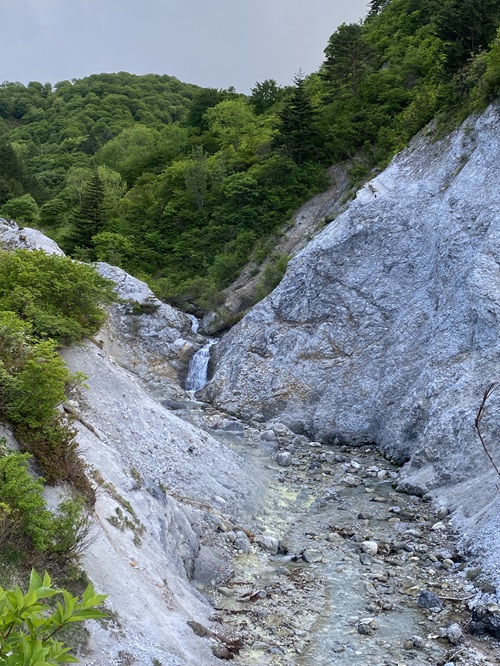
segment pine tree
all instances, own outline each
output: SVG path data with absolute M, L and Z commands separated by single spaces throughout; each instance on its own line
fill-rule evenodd
M 448 43 L 448 66 L 453 70 L 464 64 L 471 55 L 488 46 L 495 36 L 496 30 L 500 22 L 500 0 L 427 0 L 426 4 L 429 6 L 437 26 L 437 32 L 439 37 Z
M 370 17 L 379 14 L 385 6 L 389 4 L 390 0 L 372 0 L 369 4 L 369 8 L 368 17 Z
M 362 27 L 358 24 L 347 24 L 343 23 L 330 38 L 327 46 L 324 51 L 326 58 L 321 68 L 320 75 L 331 91 L 337 93 L 344 90 L 356 97 L 358 93 L 359 84 L 364 74 L 369 70 L 370 62 L 373 57 L 373 51 L 370 45 L 364 40 Z
M 279 115 L 280 122 L 278 134 L 274 143 L 280 148 L 283 153 L 295 161 L 299 165 L 306 161 L 313 159 L 318 156 L 318 132 L 316 128 L 316 113 L 306 88 L 304 75 L 300 71 L 294 78 L 294 87 L 291 97 Z
M 69 239 L 69 250 L 72 251 L 76 248 L 88 248 L 92 247 L 92 238 L 103 229 L 107 219 L 105 207 L 105 192 L 104 185 L 96 168 L 83 194 L 80 207 L 75 217 L 74 228 Z

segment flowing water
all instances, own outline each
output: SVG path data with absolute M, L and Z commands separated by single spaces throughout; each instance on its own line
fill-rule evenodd
M 268 477 L 267 498 L 249 530 L 257 535 L 250 553 L 236 556 L 234 577 L 222 588 L 208 591 L 225 624 L 231 626 L 246 645 L 234 663 L 244 666 L 432 666 L 445 663 L 456 649 L 439 636 L 440 628 L 467 619 L 465 605 L 447 601 L 440 613 L 422 609 L 417 604 L 419 591 L 426 588 L 449 599 L 468 598 L 467 581 L 456 572 L 461 559 L 456 554 L 454 536 L 449 526 L 445 531 L 432 530 L 438 520 L 430 505 L 419 498 L 398 494 L 393 487 L 398 469 L 371 448 L 345 450 L 317 444 L 295 447 L 290 443 L 284 447 L 294 453 L 291 466 L 281 467 L 273 459 L 277 444 L 263 442 L 258 431 L 205 406 L 203 410 L 195 407 L 185 413 L 185 417 L 208 430 L 261 468 Z M 276 536 L 285 546 L 285 553 L 274 555 L 259 547 L 259 534 Z M 378 543 L 379 553 L 367 558 L 361 544 L 371 540 Z M 493 664 L 490 660 L 468 661 L 467 657 L 455 664 Z M 441 564 L 446 555 L 455 561 L 449 570 Z
M 193 355 L 189 365 L 185 386 L 186 391 L 195 392 L 204 387 L 207 382 L 207 377 L 208 367 L 210 359 L 211 349 L 219 340 L 211 338 L 207 340 L 207 343 Z
M 200 322 L 194 315 L 190 314 L 186 314 L 186 315 L 191 321 L 192 322 L 191 327 L 191 331 L 196 334 L 199 330 Z

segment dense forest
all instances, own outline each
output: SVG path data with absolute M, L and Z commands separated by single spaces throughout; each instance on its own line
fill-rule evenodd
M 330 37 L 320 71 L 307 76 L 298 73 L 292 86 L 281 87 L 273 79 L 256 83 L 250 95 L 189 85 L 165 75 L 102 74 L 55 84 L 5 83 L 0 86 L 0 215 L 37 227 L 52 236 L 70 256 L 86 261 L 107 260 L 148 281 L 160 297 L 178 305 L 203 311 L 217 306 L 221 290 L 231 282 L 250 259 L 258 266 L 273 250 L 276 236 L 301 202 L 327 186 L 326 166 L 347 159 L 353 186 L 382 166 L 436 115 L 448 127 L 495 97 L 500 85 L 500 0 L 372 0 L 364 22 L 340 26 Z

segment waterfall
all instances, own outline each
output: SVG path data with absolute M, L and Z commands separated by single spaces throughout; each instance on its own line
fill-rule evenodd
M 189 365 L 185 386 L 186 390 L 194 392 L 204 387 L 207 382 L 207 374 L 211 351 L 211 347 L 219 340 L 216 339 L 209 339 L 206 345 L 196 352 L 192 358 Z
M 200 322 L 194 315 L 190 314 L 186 314 L 186 315 L 191 321 L 191 330 L 193 333 L 197 333 L 199 328 Z

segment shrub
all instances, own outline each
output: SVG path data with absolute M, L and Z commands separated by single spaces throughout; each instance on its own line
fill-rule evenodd
M 68 558 L 79 554 L 87 544 L 91 525 L 83 497 L 79 496 L 73 499 L 68 499 L 60 504 L 55 514 L 47 509 L 43 496 L 44 480 L 40 478 L 36 479 L 30 473 L 28 468 L 31 458 L 30 454 L 6 451 L 5 441 L 0 440 L 0 535 L 2 544 L 7 544 L 25 551 L 33 550 L 46 555 L 54 554 L 60 557 Z
M 281 281 L 286 271 L 287 265 L 291 257 L 287 255 L 275 255 L 265 268 L 259 281 L 255 289 L 255 294 L 254 298 L 256 302 L 260 301 L 273 291 Z
M 0 250 L 0 310 L 15 312 L 22 319 L 31 323 L 33 334 L 42 337 L 51 337 L 61 344 L 68 344 L 95 333 L 105 320 L 105 312 L 102 306 L 115 301 L 114 283 L 100 276 L 92 267 L 74 262 L 63 256 L 46 254 L 42 251 L 17 250 L 14 254 Z
M 4 506 L 4 515 L 5 529 L 9 531 L 10 541 L 18 543 L 28 537 L 35 550 L 42 551 L 48 550 L 53 542 L 55 527 L 53 515 L 46 509 L 43 497 L 43 483 L 41 479 L 36 479 L 28 472 L 28 465 L 31 457 L 29 454 L 9 453 L 0 457 L 0 501 Z
M 33 454 L 42 468 L 44 476 L 50 485 L 67 480 L 86 497 L 90 504 L 93 500 L 93 491 L 84 473 L 83 464 L 77 454 L 77 445 L 74 439 L 76 432 L 71 426 L 71 421 L 56 409 L 65 399 L 68 388 L 81 381 L 81 373 L 71 374 L 57 353 L 53 340 L 36 341 L 29 334 L 30 326 L 11 312 L 0 312 L 0 416 L 9 421 L 14 427 L 17 438 L 23 448 Z

